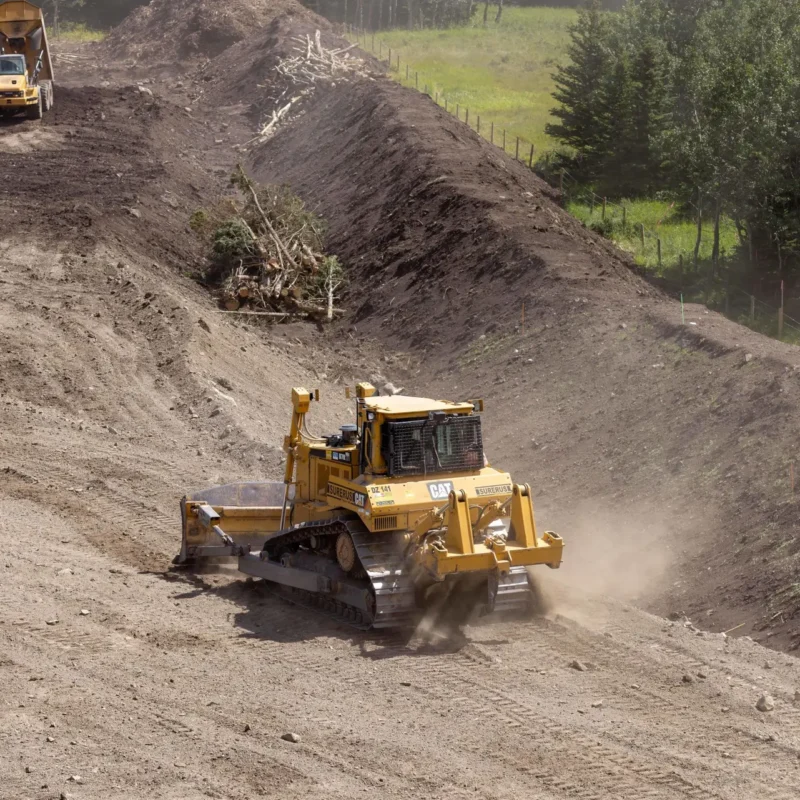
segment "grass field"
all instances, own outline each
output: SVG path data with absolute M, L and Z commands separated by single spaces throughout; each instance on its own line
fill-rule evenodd
M 405 66 L 410 64 L 411 86 L 415 83 L 414 72 L 418 72 L 420 89 L 427 84 L 431 95 L 439 91 L 441 104 L 447 98 L 449 108 L 469 109 L 473 127 L 479 114 L 483 119 L 482 133 L 488 134 L 490 121 L 494 121 L 497 142 L 506 128 L 509 152 L 517 135 L 534 145 L 538 153 L 555 145 L 543 132 L 554 104 L 551 96 L 554 86 L 551 75 L 557 66 L 567 60 L 568 29 L 577 16 L 572 9 L 536 8 L 505 8 L 500 24 L 493 23 L 496 8 L 490 8 L 489 25 L 483 28 L 481 8 L 470 26 L 441 30 L 394 30 L 376 35 L 376 51 L 382 39 L 384 58 L 391 46 L 396 64 L 396 55 L 400 54 L 401 66 L 398 78 L 405 83 Z
M 53 39 L 70 42 L 100 42 L 107 36 L 106 32 L 90 28 L 83 24 L 72 23 L 62 24 L 58 36 Z
M 675 204 L 663 201 L 641 199 L 632 202 L 626 201 L 607 205 L 606 220 L 613 225 L 611 235 L 615 242 L 633 255 L 637 263 L 653 274 L 660 275 L 673 271 L 682 256 L 687 270 L 692 263 L 696 236 L 696 224 L 679 215 Z M 589 226 L 602 224 L 602 203 L 596 203 L 593 208 L 588 202 L 569 202 L 568 211 Z M 732 255 L 738 246 L 738 236 L 733 222 L 723 217 L 720 228 L 720 249 L 722 258 Z M 699 255 L 700 260 L 707 262 L 711 259 L 713 243 L 712 222 L 704 222 L 703 234 Z M 662 240 L 662 253 L 661 266 L 658 261 L 657 238 Z M 645 227 L 644 245 L 642 244 L 641 225 Z M 625 209 L 623 226 L 623 205 Z

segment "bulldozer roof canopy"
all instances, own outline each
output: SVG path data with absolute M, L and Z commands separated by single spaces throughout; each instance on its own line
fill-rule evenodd
M 467 402 L 455 403 L 424 398 L 411 397 L 400 395 L 392 396 L 373 396 L 365 399 L 365 405 L 367 409 L 381 414 L 410 416 L 416 414 L 426 414 L 432 411 L 441 411 L 459 414 L 471 413 L 474 409 L 473 405 Z

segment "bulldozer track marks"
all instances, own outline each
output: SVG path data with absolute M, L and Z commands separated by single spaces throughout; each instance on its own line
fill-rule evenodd
M 451 663 L 438 663 L 422 691 L 442 702 L 452 702 L 452 695 L 442 689 L 463 690 L 465 683 L 471 691 L 466 695 L 460 695 L 467 712 L 473 714 L 475 719 L 498 721 L 519 735 L 548 741 L 571 742 L 570 757 L 572 771 L 584 771 L 590 779 L 588 787 L 560 778 L 563 766 L 559 757 L 552 773 L 543 769 L 536 774 L 549 790 L 585 800 L 601 797 L 618 796 L 630 800 L 658 797 L 723 798 L 709 789 L 691 783 L 677 774 L 643 763 L 624 748 L 612 747 L 536 711 L 532 704 L 473 679 L 457 665 L 462 659 L 457 655 Z M 642 781 L 652 784 L 649 788 L 641 788 Z M 664 794 L 661 788 L 670 790 L 670 794 Z
M 61 625 L 44 627 L 28 627 L 27 632 L 35 635 L 50 644 L 66 651 L 79 650 L 90 653 L 97 653 L 106 652 L 110 650 L 131 647 L 131 644 L 109 632 L 87 631 L 82 631 Z

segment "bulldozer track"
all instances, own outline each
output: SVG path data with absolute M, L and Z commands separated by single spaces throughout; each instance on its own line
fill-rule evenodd
M 317 610 L 359 629 L 401 627 L 412 624 L 418 615 L 415 603 L 413 583 L 404 568 L 404 554 L 397 534 L 372 534 L 356 520 L 339 518 L 321 522 L 301 524 L 284 533 L 271 537 L 265 545 L 265 551 L 274 556 L 284 548 L 306 542 L 312 536 L 333 537 L 345 532 L 351 536 L 359 558 L 374 595 L 375 609 L 372 615 L 340 601 L 316 593 L 294 588 L 277 592 L 283 597 L 300 605 Z

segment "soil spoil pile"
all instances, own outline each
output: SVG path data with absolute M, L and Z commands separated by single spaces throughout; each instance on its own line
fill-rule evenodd
M 352 295 L 357 321 L 397 336 L 402 346 L 421 346 L 446 340 L 460 347 L 465 332 L 484 333 L 489 322 L 519 315 L 523 289 L 531 315 L 543 304 L 570 308 L 575 290 L 633 297 L 658 293 L 636 275 L 627 256 L 588 230 L 557 205 L 558 194 L 523 165 L 503 156 L 500 151 L 422 95 L 409 92 L 385 79 L 348 82 L 317 94 L 307 113 L 252 154 L 251 165 L 258 180 L 287 182 L 331 225 L 331 247 L 356 273 L 354 284 L 369 282 L 370 291 Z M 484 321 L 478 330 L 474 315 L 479 304 Z
M 110 34 L 104 43 L 107 52 L 117 58 L 125 58 L 159 64 L 203 58 L 213 58 L 268 24 L 278 15 L 288 11 L 300 18 L 316 16 L 291 0 L 228 0 L 224 4 L 210 0 L 153 0 L 149 4 L 136 10 Z
M 309 13 L 301 15 L 288 11 L 275 17 L 265 30 L 240 42 L 215 59 L 201 66 L 194 78 L 204 88 L 203 101 L 208 108 L 229 104 L 231 96 L 245 99 L 253 118 L 260 128 L 277 117 L 282 127 L 288 119 L 296 117 L 312 104 L 317 91 L 338 83 L 351 82 L 357 76 L 368 78 L 382 74 L 383 69 L 375 59 L 355 48 L 345 39 L 337 35 L 328 21 Z

